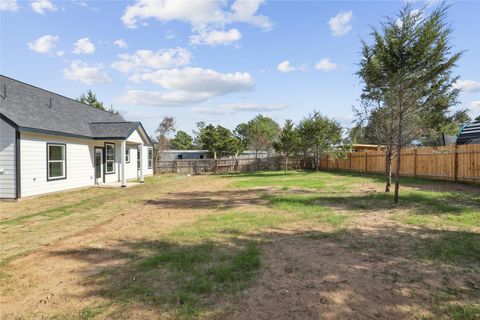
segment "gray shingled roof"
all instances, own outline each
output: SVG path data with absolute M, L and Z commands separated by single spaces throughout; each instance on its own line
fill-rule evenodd
M 90 123 L 90 129 L 92 134 L 95 138 L 106 137 L 127 137 L 131 135 L 133 131 L 137 129 L 141 122 L 96 122 L 94 123 Z
M 0 113 L 18 126 L 20 130 L 27 130 L 32 129 L 42 131 L 51 131 L 74 136 L 79 136 L 91 138 L 126 138 L 138 127 L 142 125 L 138 122 L 127 122 L 122 116 L 88 106 L 77 101 L 43 89 L 0 75 Z

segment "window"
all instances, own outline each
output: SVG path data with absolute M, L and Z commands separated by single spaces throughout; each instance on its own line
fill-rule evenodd
M 47 181 L 53 180 L 64 179 L 66 178 L 66 144 L 53 144 L 47 143 Z
M 153 166 L 153 150 L 154 149 L 150 148 L 148 150 L 148 169 L 151 169 Z
M 200 159 L 204 159 L 204 155 L 200 155 Z
M 177 159 L 181 159 L 179 160 L 183 159 L 183 155 L 182 154 L 178 154 L 180 155 L 177 155 Z
M 130 163 L 130 149 L 127 147 L 126 146 L 125 153 L 125 161 L 126 163 Z
M 106 174 L 110 174 L 115 173 L 115 144 L 111 143 L 105 143 L 106 157 L 106 168 L 105 172 Z

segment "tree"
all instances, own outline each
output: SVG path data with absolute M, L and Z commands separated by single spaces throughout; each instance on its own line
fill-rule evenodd
M 279 137 L 278 141 L 274 143 L 275 150 L 284 156 L 284 168 L 285 172 L 287 171 L 288 161 L 289 157 L 293 154 L 298 152 L 300 149 L 300 137 L 298 132 L 294 126 L 293 120 L 286 120 Z
M 175 118 L 170 116 L 165 116 L 161 122 L 159 124 L 155 132 L 156 136 L 157 136 L 158 146 L 156 152 L 156 163 L 160 158 L 161 153 L 169 147 L 169 142 L 168 135 L 171 133 L 175 132 Z
M 342 141 L 342 129 L 338 122 L 321 115 L 319 112 L 315 111 L 300 122 L 298 129 L 304 150 L 314 156 L 315 168 L 318 172 L 319 166 L 320 156 L 324 154 L 331 154 L 336 150 L 336 146 Z
M 210 125 L 205 126 L 200 130 L 198 140 L 201 145 L 202 149 L 205 149 L 212 153 L 215 159 L 218 157 L 230 156 L 234 155 L 236 156 L 243 150 L 243 146 L 240 140 L 234 136 L 230 130 L 219 125 L 215 127 L 216 126 Z
M 86 104 L 92 107 L 103 110 L 106 110 L 104 106 L 103 102 L 99 101 L 94 93 L 90 90 L 88 90 L 86 94 L 82 94 L 77 100 L 82 103 Z
M 480 115 L 479 115 L 473 120 L 477 121 L 480 121 Z
M 193 141 L 193 147 L 197 149 L 201 149 L 202 148 L 201 144 L 202 145 L 199 139 L 200 139 L 200 133 L 202 130 L 206 125 L 206 123 L 202 121 L 198 122 L 196 122 L 196 130 L 192 130 L 193 136 L 194 136 Z
M 386 108 L 379 104 L 373 107 L 370 106 L 368 100 L 363 100 L 363 109 L 355 109 L 357 117 L 357 125 L 363 127 L 362 138 L 365 142 L 375 144 L 383 145 L 385 148 L 385 167 L 386 181 L 385 192 L 390 192 L 391 186 L 392 166 L 392 162 L 394 158 L 394 146 L 395 144 L 397 131 L 395 119 L 395 115 L 392 108 Z M 365 126 L 362 125 L 366 122 Z
M 90 90 L 88 90 L 86 94 L 82 94 L 81 96 L 77 98 L 77 101 L 95 108 L 103 110 L 109 112 L 113 114 L 120 114 L 120 112 L 119 111 L 114 109 L 113 105 L 111 105 L 109 109 L 105 108 L 104 103 L 98 100 L 95 94 Z
M 280 126 L 272 119 L 262 115 L 258 115 L 246 124 L 243 123 L 238 125 L 235 130 L 236 137 L 242 142 L 244 146 L 253 149 L 255 152 L 255 157 L 257 160 L 259 151 L 268 151 L 273 148 L 273 144 L 277 139 L 280 133 Z
M 170 146 L 172 149 L 183 150 L 187 150 L 192 149 L 193 145 L 193 138 L 185 132 L 183 131 L 178 131 L 173 139 L 170 140 Z
M 400 13 L 397 19 L 388 18 L 383 24 L 380 31 L 373 28 L 372 34 L 374 39 L 372 45 L 362 42 L 362 57 L 358 74 L 364 83 L 362 99 L 377 102 L 380 108 L 389 109 L 385 112 L 392 116 L 396 133 L 393 148 L 396 156 L 395 189 L 394 202 L 398 204 L 400 180 L 401 148 L 422 136 L 424 125 L 430 121 L 436 122 L 435 118 L 438 114 L 447 113 L 449 108 L 457 102 L 458 90 L 453 88 L 453 84 L 459 77 L 452 77 L 452 70 L 462 53 L 451 53 L 449 38 L 451 31 L 446 20 L 447 6 L 442 5 L 433 11 L 428 17 L 424 17 L 424 10 L 413 11 L 408 4 Z

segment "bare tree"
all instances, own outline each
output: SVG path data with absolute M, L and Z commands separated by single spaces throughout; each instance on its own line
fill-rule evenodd
M 175 118 L 170 116 L 165 116 L 158 126 L 155 132 L 157 139 L 158 143 L 156 153 L 155 162 L 157 163 L 160 158 L 161 153 L 169 147 L 169 143 L 168 134 L 175 132 Z

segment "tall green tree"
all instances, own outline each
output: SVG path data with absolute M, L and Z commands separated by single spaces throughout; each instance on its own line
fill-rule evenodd
M 233 155 L 237 156 L 243 150 L 243 146 L 240 140 L 234 136 L 230 130 L 219 125 L 216 127 L 210 124 L 205 126 L 200 130 L 198 140 L 201 145 L 202 149 L 205 149 L 212 153 L 215 160 L 218 157 L 233 156 Z
M 400 13 L 397 18 L 388 18 L 383 22 L 380 30 L 372 29 L 373 41 L 370 45 L 362 41 L 362 56 L 358 73 L 364 84 L 362 99 L 372 101 L 377 103 L 375 108 L 387 108 L 392 116 L 395 129 L 395 137 L 392 149 L 395 153 L 397 165 L 395 175 L 395 192 L 394 201 L 398 204 L 400 180 L 401 150 L 402 147 L 421 137 L 424 132 L 424 126 L 431 121 L 436 122 L 435 117 L 440 114 L 448 114 L 449 108 L 457 102 L 458 90 L 452 87 L 457 78 L 452 76 L 453 68 L 460 57 L 462 53 L 452 53 L 450 42 L 451 29 L 447 20 L 447 6 L 442 5 L 435 9 L 430 15 L 426 16 L 423 10 L 413 11 L 408 4 Z
M 187 150 L 192 149 L 193 145 L 193 138 L 185 132 L 180 130 L 176 134 L 173 139 L 170 140 L 170 146 L 172 149 L 181 150 Z
M 94 93 L 90 90 L 88 90 L 86 94 L 82 94 L 77 100 L 82 103 L 86 104 L 92 107 L 103 110 L 106 110 L 104 106 L 103 102 L 99 101 Z
M 109 112 L 113 114 L 120 114 L 120 112 L 119 111 L 114 109 L 113 105 L 110 106 L 110 108 L 106 109 L 103 102 L 98 100 L 95 94 L 90 90 L 88 90 L 86 94 L 83 94 L 79 97 L 76 100 L 84 104 L 86 104 L 92 107 L 103 110 Z
M 337 146 L 342 142 L 342 128 L 338 122 L 320 114 L 319 112 L 315 111 L 302 120 L 299 124 L 298 129 L 301 140 L 302 149 L 312 155 L 313 155 L 315 163 L 315 168 L 318 172 L 319 168 L 320 155 L 332 154 L 337 150 Z
M 300 149 L 300 136 L 294 125 L 293 120 L 286 120 L 279 137 L 278 141 L 275 142 L 274 145 L 275 150 L 281 154 L 284 158 L 284 169 L 286 173 L 288 165 L 288 160 L 291 155 L 297 153 Z
M 255 153 L 255 158 L 258 158 L 258 151 L 268 151 L 272 149 L 274 143 L 278 138 L 281 130 L 279 125 L 271 118 L 262 115 L 258 115 L 245 124 L 243 123 L 238 125 L 235 130 L 235 134 L 242 142 L 245 148 L 251 148 Z

